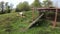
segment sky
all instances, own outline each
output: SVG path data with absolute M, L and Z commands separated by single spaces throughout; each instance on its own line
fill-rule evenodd
M 14 6 L 15 8 L 16 6 L 17 5 L 21 2 L 27 1 L 30 5 L 34 0 L 0 0 L 0 3 L 2 1 L 12 3 Z M 55 7 L 56 5 L 57 3 L 58 5 L 59 8 L 60 6 L 60 0 L 52 0 Z M 42 2 L 43 0 L 40 1 Z M 58 1 L 59 2 L 57 2 L 57 1 Z

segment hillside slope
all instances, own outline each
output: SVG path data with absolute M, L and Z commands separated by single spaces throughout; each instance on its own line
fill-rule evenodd
M 28 12 L 24 12 L 24 13 L 26 17 L 23 18 L 21 17 L 20 16 L 17 12 L 13 13 L 11 13 L 0 15 L 0 34 L 60 34 L 60 23 L 59 23 L 58 27 L 59 25 L 59 27 L 54 28 L 56 29 L 52 29 L 49 25 L 48 27 L 44 26 L 39 27 L 41 26 L 37 26 L 27 30 L 28 31 L 23 32 L 23 31 L 32 21 L 32 11 L 26 11 Z M 35 14 L 34 17 L 35 15 L 34 19 L 35 18 L 38 16 L 38 12 L 33 13 Z M 47 25 L 46 23 L 45 25 Z M 41 23 L 41 25 L 42 25 L 42 24 Z
M 14 13 L 3 14 L 3 15 L 0 15 L 0 32 L 1 34 L 5 34 L 6 32 L 16 31 L 16 30 L 22 30 L 25 29 L 32 22 L 32 11 L 27 11 L 27 12 L 24 12 L 25 17 L 24 18 L 23 17 L 20 17 L 20 15 L 18 14 L 18 12 Z M 34 16 L 35 16 L 34 18 L 36 18 L 38 16 L 38 12 L 33 13 L 35 14 Z M 5 33 L 4 32 L 5 32 Z

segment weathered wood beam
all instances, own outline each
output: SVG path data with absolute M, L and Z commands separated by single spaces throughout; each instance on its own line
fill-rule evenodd
M 32 22 L 27 28 L 28 29 L 40 19 L 44 14 L 43 12 L 39 17 Z
M 58 11 L 56 7 L 55 18 L 55 19 L 53 23 L 53 28 L 57 27 L 56 26 L 57 20 L 57 13 Z

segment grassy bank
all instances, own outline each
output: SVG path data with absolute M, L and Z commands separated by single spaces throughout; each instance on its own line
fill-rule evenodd
M 60 28 L 58 27 L 57 27 L 54 29 L 52 29 L 49 25 L 48 27 L 44 26 L 41 27 L 39 26 L 34 27 L 25 31 L 26 32 L 22 31 L 32 22 L 32 11 L 26 11 L 28 12 L 24 12 L 25 16 L 24 18 L 20 17 L 21 16 L 17 13 L 19 12 L 5 14 L 1 15 L 0 16 L 0 34 L 60 34 Z M 37 12 L 33 13 L 35 14 L 34 17 L 35 19 L 38 15 L 38 13 Z M 58 24 L 58 26 L 59 26 L 59 25 Z
M 20 31 L 26 28 L 32 21 L 32 11 L 26 11 L 28 12 L 24 12 L 25 17 L 24 18 L 20 17 L 21 16 L 17 13 L 19 12 L 5 14 L 1 15 L 0 16 L 0 34 L 5 34 L 6 33 L 7 34 L 7 32 L 13 32 L 17 30 L 21 30 Z M 38 14 L 37 12 L 33 13 L 35 14 L 34 17 L 35 15 L 34 19 L 35 18 L 39 15 Z

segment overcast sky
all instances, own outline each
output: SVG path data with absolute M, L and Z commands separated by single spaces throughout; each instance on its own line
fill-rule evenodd
M 34 0 L 0 0 L 1 3 L 1 1 L 8 2 L 14 4 L 14 6 L 15 8 L 18 3 L 26 1 L 29 2 L 30 5 Z M 59 1 L 57 2 L 59 7 L 60 7 L 60 0 L 52 0 L 54 4 L 55 5 L 56 5 L 56 1 Z M 41 1 L 42 1 L 43 0 L 41 0 Z

